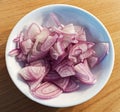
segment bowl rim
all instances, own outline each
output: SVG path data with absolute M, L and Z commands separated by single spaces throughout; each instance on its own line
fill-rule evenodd
M 84 103 L 85 102 L 89 100 L 98 94 L 104 87 L 110 78 L 110 76 L 111 76 L 114 65 L 115 59 L 115 53 L 112 39 L 107 29 L 104 25 L 98 18 L 88 11 L 87 10 L 77 6 L 65 4 L 49 4 L 51 5 L 46 5 L 35 9 L 26 14 L 21 18 L 20 19 L 15 25 L 12 29 L 12 30 L 9 35 L 8 38 L 5 50 L 5 60 L 8 72 L 9 75 L 11 79 L 20 92 L 28 98 L 33 101 L 39 104 L 44 105 L 50 107 L 69 107 Z M 111 47 L 113 54 L 112 53 L 113 58 L 112 61 L 112 65 L 109 67 L 111 67 L 109 71 L 109 73 L 107 77 L 107 81 L 106 79 L 105 81 L 101 88 L 97 90 L 98 91 L 91 96 L 93 97 L 89 97 L 91 98 L 85 100 L 81 103 L 77 102 L 79 103 L 75 103 L 70 105 L 61 106 L 49 105 L 42 103 L 39 102 L 31 98 L 25 94 L 21 90 L 12 78 L 11 74 L 10 76 L 11 73 L 9 68 L 8 65 L 9 64 L 7 58 L 8 54 L 7 50 L 8 46 L 9 48 L 8 43 L 10 39 L 10 37 L 13 31 L 19 23 L 23 20 L 24 20 L 24 18 L 32 13 L 36 12 L 37 11 L 45 8 L 54 7 L 59 7 L 57 6 L 61 7 L 65 6 L 64 7 L 74 8 L 75 10 L 79 10 L 93 17 L 103 28 L 108 36 L 108 37 L 110 41 Z

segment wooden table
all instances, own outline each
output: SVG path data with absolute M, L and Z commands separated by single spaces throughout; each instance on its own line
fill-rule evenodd
M 120 53 L 120 4 L 120 0 L 0 0 L 0 112 L 52 112 L 120 112 Z M 12 29 L 19 19 L 21 19 L 24 15 L 33 10 L 44 5 L 53 4 L 55 3 L 61 3 L 74 5 L 85 9 L 92 13 L 100 19 L 104 24 L 107 28 L 110 33 L 111 36 L 114 44 L 116 56 L 114 69 L 113 70 L 112 75 L 109 81 L 102 91 L 93 98 L 90 100 L 82 104 L 73 107 L 65 108 L 53 108 L 40 105 L 30 100 L 21 93 L 15 86 L 11 80 L 7 71 L 5 63 L 5 48 L 8 37 Z

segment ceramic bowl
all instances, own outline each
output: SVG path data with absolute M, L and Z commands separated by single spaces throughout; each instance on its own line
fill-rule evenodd
M 87 101 L 99 93 L 105 85 L 110 77 L 114 64 L 114 49 L 112 41 L 110 35 L 105 27 L 100 21 L 100 20 L 95 17 L 94 15 L 87 11 L 81 8 L 69 5 L 61 4 L 52 4 L 54 5 L 50 5 L 44 6 L 34 10 L 26 15 L 19 21 L 18 22 L 13 29 L 8 39 L 6 49 L 6 63 L 9 74 L 12 80 L 18 89 L 26 96 L 30 99 L 40 104 L 53 107 L 67 107 L 76 105 Z M 14 57 L 11 57 L 8 55 L 9 51 L 10 51 L 15 48 L 15 44 L 14 44 L 13 40 L 25 26 L 29 26 L 32 22 L 36 22 L 42 25 L 44 21 L 44 19 L 48 17 L 49 13 L 52 13 L 50 12 L 54 12 L 58 17 L 63 24 L 73 23 L 73 24 L 77 25 L 81 25 L 88 29 L 88 33 L 89 31 L 88 39 L 88 41 L 91 36 L 93 40 L 99 42 L 108 42 L 110 47 L 109 52 L 109 53 L 102 62 L 93 69 L 92 72 L 96 75 L 97 81 L 95 84 L 90 86 L 88 85 L 82 84 L 80 90 L 70 93 L 64 93 L 57 97 L 49 100 L 44 100 L 33 97 L 30 92 L 29 89 L 28 85 L 24 82 L 18 77 L 18 72 L 21 68 L 20 64 L 16 61 Z

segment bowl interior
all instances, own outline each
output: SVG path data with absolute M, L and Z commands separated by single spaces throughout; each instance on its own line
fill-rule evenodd
M 95 17 L 88 12 L 84 10 L 73 6 L 65 5 L 50 5 L 48 6 L 42 7 L 35 10 L 31 12 L 22 18 L 16 25 L 9 36 L 6 48 L 6 62 L 9 73 L 11 78 L 19 90 L 25 95 L 32 100 L 44 105 L 55 107 L 64 107 L 71 106 L 82 103 L 88 100 L 97 94 L 104 86 L 108 80 L 112 71 L 113 66 L 114 62 L 114 50 L 111 38 L 106 29 L 100 21 Z M 41 25 L 45 25 L 50 13 L 53 12 L 58 16 L 58 17 L 62 24 L 67 24 L 72 23 L 75 25 L 80 25 L 84 26 L 87 31 L 87 36 L 88 40 L 91 40 L 95 42 L 108 42 L 110 46 L 110 50 L 109 53 L 101 63 L 95 67 L 92 71 L 97 78 L 97 82 L 95 85 L 89 86 L 84 84 L 82 85 L 81 86 L 80 90 L 72 93 L 65 93 L 56 98 L 48 100 L 44 100 L 38 99 L 32 96 L 26 83 L 25 83 L 19 78 L 18 73 L 18 72 L 21 68 L 21 67 L 14 57 L 12 57 L 8 56 L 8 52 L 15 48 L 15 43 L 14 45 L 13 40 L 25 26 L 29 26 L 31 23 L 35 22 Z

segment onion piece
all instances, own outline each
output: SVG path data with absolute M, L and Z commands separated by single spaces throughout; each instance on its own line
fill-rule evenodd
M 25 55 L 21 52 L 20 51 L 19 55 L 16 56 L 16 59 L 20 62 L 26 63 L 27 58 L 26 55 Z
M 98 62 L 98 57 L 94 56 L 93 56 L 91 57 L 90 57 L 86 60 L 88 60 L 88 63 L 91 68 L 95 67 L 95 66 Z
M 65 49 L 70 45 L 70 41 L 66 40 L 63 40 L 61 44 L 63 45 L 61 45 L 63 49 Z
M 86 43 L 78 43 L 74 45 L 71 49 L 69 55 L 74 55 L 72 56 L 77 55 L 86 51 L 87 51 L 88 48 Z
M 53 30 L 59 34 L 61 34 L 65 36 L 76 36 L 76 33 L 69 33 L 58 28 L 54 27 Z
M 20 76 L 25 80 L 27 80 L 31 81 L 39 79 L 40 77 L 44 77 L 46 75 L 45 72 L 45 67 L 42 66 L 40 67 L 29 66 L 27 67 L 22 68 L 19 72 Z
M 34 61 L 30 63 L 30 66 L 45 66 L 45 62 L 42 58 L 41 60 Z
M 80 63 L 74 66 L 74 68 L 76 71 L 77 72 L 76 77 L 81 81 L 87 84 L 94 84 L 96 81 L 95 77 L 90 70 L 88 65 L 87 60 L 84 60 L 84 63 Z
M 54 98 L 58 96 L 62 93 L 62 90 L 58 87 L 53 84 L 48 82 L 45 82 L 41 84 L 36 90 L 32 92 L 33 95 L 39 98 L 44 99 L 49 99 Z
M 35 91 L 40 85 L 44 77 L 42 76 L 37 80 L 32 80 L 34 81 L 30 80 L 32 81 L 27 81 L 27 82 L 29 86 L 31 91 Z
M 66 88 L 69 82 L 69 77 L 64 77 L 66 78 L 61 78 L 57 80 L 53 80 L 52 83 L 53 83 L 63 90 L 63 92 Z
M 61 24 L 59 20 L 55 14 L 56 13 L 50 13 L 50 16 L 52 19 L 56 24 L 56 25 L 61 26 Z
M 51 81 L 56 80 L 61 78 L 59 74 L 55 71 L 49 71 L 51 72 L 47 72 L 49 73 L 45 76 L 43 80 L 46 81 Z
M 66 93 L 71 92 L 78 90 L 80 88 L 80 84 L 78 80 L 77 81 L 76 77 L 70 77 L 69 83 L 68 84 L 64 91 L 64 92 L 68 92 Z
M 53 46 L 56 41 L 58 37 L 58 35 L 53 35 L 55 36 L 48 36 L 44 43 L 41 45 L 41 51 L 45 52 L 46 51 L 47 51 Z
M 35 61 L 34 61 L 29 64 L 31 66 L 33 66 L 42 67 L 40 66 L 45 67 L 45 74 L 47 74 L 49 72 L 50 68 L 50 66 L 48 62 L 46 61 L 48 60 L 44 60 L 43 59 Z
M 67 53 L 65 52 L 60 56 L 59 56 L 57 60 L 53 60 L 53 64 L 52 65 L 54 69 L 58 64 L 59 64 L 67 57 Z
M 51 47 L 50 52 L 51 57 L 56 60 L 63 55 L 64 55 L 65 52 L 64 51 L 61 44 L 62 44 L 61 41 L 57 41 L 54 45 L 55 46 Z
M 37 51 L 36 49 L 35 54 L 30 52 L 27 57 L 27 62 L 29 63 L 35 61 L 39 60 L 37 59 L 42 59 L 48 52 Z
M 68 58 L 75 63 L 79 62 L 78 61 L 77 57 L 83 52 L 87 51 L 87 45 L 84 43 L 78 43 L 73 46 L 71 48 L 69 52 L 69 54 Z
M 96 43 L 96 45 L 92 48 L 94 49 L 96 53 L 96 57 L 98 57 L 98 63 L 100 63 L 109 52 L 109 43 Z
M 64 52 L 64 50 L 61 45 L 62 44 L 61 41 L 57 41 L 54 46 L 55 50 L 57 51 L 59 55 L 62 55 Z
M 33 46 L 33 41 L 32 43 L 31 39 L 26 39 L 28 40 L 25 40 L 20 43 L 20 47 L 22 51 L 23 54 L 27 55 L 30 51 Z
M 60 55 L 59 54 L 55 49 L 56 48 L 51 47 L 50 50 L 50 55 L 52 58 L 53 59 L 57 60 L 58 59 Z
M 86 36 L 86 34 L 84 28 L 80 26 L 74 26 L 75 31 L 77 34 L 76 39 L 79 41 L 87 41 Z
M 50 33 L 48 29 L 47 28 L 43 28 L 43 29 L 40 33 L 40 34 L 36 36 L 36 41 L 38 44 L 38 42 L 42 43 L 46 40 Z
M 87 39 L 86 34 L 84 30 L 82 34 L 78 36 L 77 40 L 82 41 L 80 40 L 86 41 L 87 40 L 86 37 Z
M 65 34 L 76 34 L 74 27 L 74 25 L 73 24 L 69 24 L 65 26 L 64 26 L 62 30 Z
M 19 49 L 14 49 L 10 51 L 9 54 L 11 56 L 15 56 L 19 55 L 20 51 Z
M 33 40 L 34 41 L 37 35 L 40 34 L 40 33 L 42 29 L 40 28 L 42 27 L 35 23 L 32 23 L 29 27 L 27 31 L 27 35 L 26 38 L 29 39 Z
M 63 62 L 58 65 L 55 69 L 61 77 L 66 77 L 75 75 L 75 72 L 71 66 L 67 64 L 67 60 L 66 62 Z
M 22 42 L 24 39 L 25 38 L 24 33 L 22 30 L 19 35 L 19 42 Z
M 74 24 L 74 29 L 77 34 L 78 32 L 78 35 L 80 35 L 84 32 L 84 28 L 81 26 L 75 26 Z
M 13 38 L 13 42 L 15 42 L 15 43 L 19 41 L 19 36 L 17 36 L 14 40 Z
M 37 48 L 39 48 L 38 45 L 40 45 L 46 40 L 49 35 L 49 31 L 47 29 L 43 29 L 39 35 L 37 35 L 36 40 L 32 49 L 31 48 L 31 52 L 30 52 L 27 57 L 27 61 L 30 62 L 35 61 L 44 57 L 48 52 L 49 51 L 44 52 L 39 49 Z
M 78 59 L 80 63 L 81 62 L 82 62 L 86 59 L 92 56 L 93 55 L 95 55 L 95 51 L 92 49 L 88 49 L 87 51 L 81 54 L 80 54 L 78 58 L 80 59 Z

